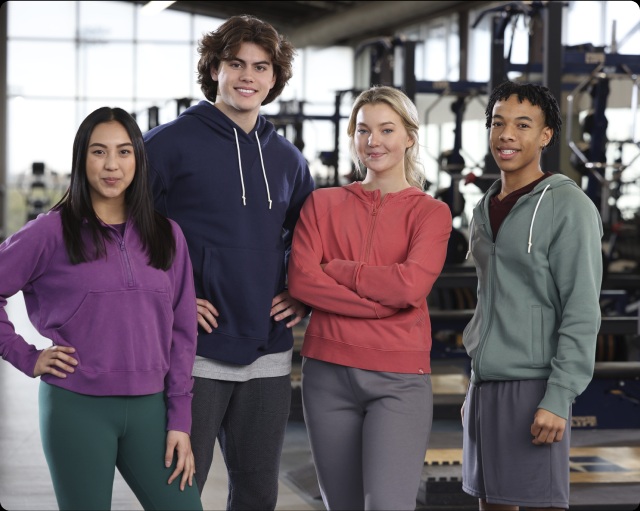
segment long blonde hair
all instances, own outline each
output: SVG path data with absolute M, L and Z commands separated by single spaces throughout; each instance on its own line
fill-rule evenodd
M 358 158 L 354 141 L 357 114 L 364 105 L 382 103 L 386 104 L 400 117 L 407 132 L 415 143 L 405 150 L 404 163 L 405 176 L 409 184 L 423 190 L 425 179 L 423 168 L 419 158 L 419 119 L 416 106 L 403 92 L 395 88 L 387 86 L 374 86 L 360 94 L 354 102 L 349 120 L 347 131 L 350 141 L 350 152 L 356 168 L 357 176 L 361 175 L 363 165 Z

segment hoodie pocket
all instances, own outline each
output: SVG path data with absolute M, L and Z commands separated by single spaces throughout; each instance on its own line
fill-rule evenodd
M 84 372 L 97 373 L 119 371 L 135 371 L 166 370 L 169 365 L 169 355 L 172 337 L 173 312 L 168 294 L 162 291 L 132 290 L 131 291 L 89 292 L 73 315 L 55 331 L 61 344 L 73 346 L 76 350 L 78 369 Z
M 532 360 L 532 364 L 535 366 L 544 366 L 544 354 L 543 331 L 543 321 L 542 306 L 531 306 L 531 338 Z
M 282 274 L 283 254 L 278 250 L 243 249 L 220 247 L 205 247 L 204 259 L 202 272 L 203 278 L 202 288 L 206 294 L 205 298 L 213 304 L 219 312 L 217 332 L 234 337 L 268 340 L 272 322 L 270 314 L 272 300 L 277 292 L 277 285 Z

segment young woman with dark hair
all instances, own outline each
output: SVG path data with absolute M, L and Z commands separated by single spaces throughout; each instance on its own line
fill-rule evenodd
M 178 226 L 154 212 L 147 180 L 147 167 L 142 135 L 134 119 L 122 109 L 103 107 L 91 113 L 82 123 L 74 140 L 70 187 L 53 210 L 37 217 L 0 245 L 0 356 L 31 377 L 41 376 L 39 399 L 41 439 L 60 509 L 110 509 L 114 471 L 116 466 L 145 509 L 203 509 L 193 481 L 194 463 L 190 444 L 192 371 L 196 341 L 196 307 L 192 270 L 184 238 Z M 40 334 L 52 340 L 53 346 L 40 351 L 15 332 L 4 309 L 8 298 L 22 290 L 29 317 Z
M 124 128 L 130 138 L 137 169 L 130 184 L 125 191 L 123 197 L 127 215 L 137 227 L 141 241 L 149 257 L 149 264 L 155 268 L 166 270 L 170 267 L 175 255 L 175 244 L 170 223 L 166 218 L 155 212 L 149 188 L 147 164 L 144 143 L 140 135 L 140 130 L 135 120 L 126 112 L 119 108 L 102 107 L 96 110 L 87 117 L 80 126 L 74 142 L 72 162 L 72 169 L 79 169 L 71 174 L 70 186 L 60 201 L 53 209 L 61 212 L 65 244 L 71 261 L 75 264 L 87 261 L 86 247 L 83 242 L 79 226 L 86 222 L 91 234 L 97 256 L 105 256 L 105 237 L 111 236 L 110 229 L 97 217 L 92 201 L 92 189 L 85 169 L 89 143 L 94 127 L 102 123 L 117 122 Z

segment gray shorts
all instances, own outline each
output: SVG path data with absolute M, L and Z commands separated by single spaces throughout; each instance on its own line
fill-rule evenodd
M 493 504 L 514 505 L 525 507 L 542 507 L 569 508 L 569 481 L 570 417 L 561 442 L 540 446 L 533 445 L 530 429 L 534 415 L 546 389 L 546 380 L 524 380 L 522 381 L 487 382 L 477 385 L 470 384 L 467 394 L 464 413 L 463 456 L 463 491 Z

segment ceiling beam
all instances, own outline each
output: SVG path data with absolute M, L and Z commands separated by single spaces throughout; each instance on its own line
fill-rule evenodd
M 383 32 L 391 27 L 409 23 L 433 14 L 442 14 L 448 11 L 452 11 L 464 4 L 468 7 L 471 2 L 459 1 L 382 1 L 378 2 L 367 2 L 346 11 L 325 16 L 318 20 L 286 31 L 285 35 L 296 47 L 301 48 L 307 46 L 329 46 L 347 40 L 352 40 L 369 35 L 373 32 Z M 481 2 L 472 2 L 477 5 Z

